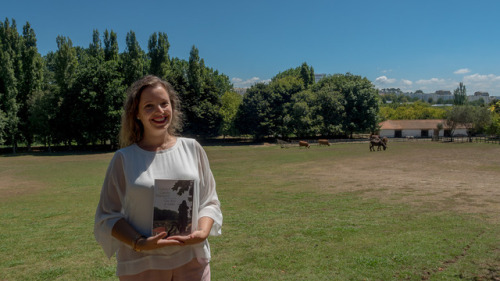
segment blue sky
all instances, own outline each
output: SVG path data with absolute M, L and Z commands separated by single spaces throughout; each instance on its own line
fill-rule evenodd
M 280 72 L 306 62 L 314 68 L 316 73 L 334 74 L 348 72 L 368 78 L 378 88 L 400 88 L 404 91 L 422 90 L 426 92 L 457 89 L 459 82 L 464 82 L 469 96 L 476 91 L 487 91 L 492 95 L 500 97 L 500 0 L 420 0 L 416 1 L 400 0 L 298 1 L 294 0 L 212 1 L 128 1 L 95 0 L 81 1 L 64 0 L 50 1 L 20 0 L 12 1 L 3 0 L 0 9 L 1 20 L 15 19 L 19 30 L 28 21 L 35 30 L 39 52 L 43 55 L 50 51 L 57 51 L 56 36 L 61 35 L 69 37 L 75 46 L 89 47 L 94 28 L 103 33 L 105 29 L 117 32 L 120 51 L 124 51 L 126 32 L 134 31 L 143 49 L 147 50 L 148 37 L 155 32 L 167 32 L 170 44 L 170 56 L 188 59 L 191 47 L 195 45 L 207 65 L 229 76 L 235 87 L 247 87 L 256 82 L 267 81 Z

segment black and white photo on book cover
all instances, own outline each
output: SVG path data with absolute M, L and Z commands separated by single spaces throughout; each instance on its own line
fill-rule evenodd
M 193 196 L 194 180 L 182 180 L 160 179 L 155 179 L 154 192 L 153 220 L 152 233 L 154 235 L 162 232 L 166 232 L 167 236 L 180 235 L 188 235 L 191 233 Z

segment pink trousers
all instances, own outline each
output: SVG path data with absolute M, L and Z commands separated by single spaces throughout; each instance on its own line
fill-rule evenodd
M 148 270 L 135 275 L 118 276 L 120 281 L 152 281 L 154 280 L 161 281 L 210 281 L 210 266 L 208 262 L 202 261 L 201 263 L 195 258 L 188 263 L 180 267 L 170 270 Z

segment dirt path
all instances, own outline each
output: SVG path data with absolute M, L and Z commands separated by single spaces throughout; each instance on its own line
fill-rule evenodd
M 441 148 L 424 144 L 415 143 L 413 149 L 405 149 L 401 146 L 408 144 L 394 144 L 387 151 L 369 152 L 350 158 L 345 158 L 320 165 L 309 166 L 300 169 L 308 169 L 307 177 L 314 177 L 325 192 L 357 192 L 367 197 L 399 202 L 414 205 L 433 205 L 434 210 L 449 210 L 466 213 L 483 214 L 492 220 L 500 222 L 500 146 L 486 145 L 478 146 L 459 144 L 447 144 Z

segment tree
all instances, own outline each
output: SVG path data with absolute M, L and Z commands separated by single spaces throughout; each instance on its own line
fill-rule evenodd
M 77 116 L 74 114 L 77 106 L 76 97 L 75 93 L 71 92 L 73 85 L 77 76 L 77 69 L 78 65 L 77 54 L 77 50 L 72 46 L 72 42 L 68 37 L 58 36 L 56 39 L 58 49 L 55 54 L 54 59 L 54 76 L 58 91 L 56 96 L 60 105 L 56 118 L 54 120 L 55 137 L 56 141 L 65 141 L 69 146 L 75 135 L 79 134 L 79 129 L 74 122 L 75 118 L 83 118 L 83 116 Z
M 243 134 L 250 134 L 258 138 L 264 137 L 272 134 L 273 124 L 274 120 L 271 120 L 270 115 L 270 106 L 268 97 L 272 94 L 269 85 L 262 83 L 257 83 L 248 89 L 243 97 L 242 103 L 238 110 L 236 118 L 236 128 Z
M 183 99 L 184 110 L 187 122 L 185 130 L 188 134 L 204 136 L 214 136 L 218 135 L 222 119 L 220 112 L 221 103 L 220 99 L 223 94 L 220 89 L 228 89 L 229 85 L 223 85 L 219 88 L 218 82 L 229 80 L 224 78 L 215 71 L 209 68 L 205 67 L 204 60 L 199 57 L 199 51 L 194 45 L 191 50 L 187 68 L 187 77 L 188 87 Z
M 142 77 L 145 73 L 145 55 L 138 42 L 136 38 L 135 32 L 129 31 L 126 36 L 126 49 L 122 56 L 121 64 L 121 68 L 123 72 L 124 80 L 124 84 L 127 88 L 134 82 Z
M 272 94 L 267 96 L 268 101 L 270 105 L 269 118 L 275 122 L 271 133 L 276 136 L 280 135 L 283 137 L 287 137 L 293 132 L 293 128 L 287 126 L 287 123 L 290 123 L 291 116 L 287 115 L 286 108 L 289 107 L 294 95 L 304 90 L 305 88 L 304 82 L 300 78 L 293 76 L 287 76 L 273 80 L 269 85 Z
M 495 100 L 490 103 L 490 105 L 489 109 L 492 115 L 492 121 L 488 127 L 487 130 L 488 133 L 494 135 L 500 136 L 500 101 L 496 100 Z
M 169 66 L 169 57 L 168 53 L 170 45 L 167 34 L 162 32 L 157 33 L 155 32 L 150 36 L 148 44 L 148 48 L 149 50 L 148 55 L 150 59 L 150 73 L 162 78 L 166 78 Z
M 304 62 L 301 66 L 300 71 L 300 76 L 302 79 L 305 87 L 307 88 L 315 82 L 314 72 L 313 68 L 308 66 L 307 63 Z
M 90 57 L 94 58 L 95 61 L 100 63 L 100 62 L 104 60 L 104 55 L 105 53 L 101 43 L 100 34 L 98 30 L 94 28 L 92 38 L 92 42 L 89 46 L 88 52 L 89 52 Z
M 191 50 L 190 53 L 189 62 L 189 66 L 187 75 L 188 81 L 191 91 L 194 95 L 199 95 L 201 94 L 202 84 L 202 68 L 200 64 L 200 60 L 199 53 L 198 49 L 193 45 Z
M 42 93 L 44 64 L 42 59 L 37 49 L 36 42 L 36 36 L 28 21 L 23 28 L 21 55 L 22 65 L 22 74 L 20 78 L 18 98 L 17 98 L 20 108 L 18 115 L 19 121 L 19 127 L 21 135 L 25 142 L 29 150 L 33 142 L 35 126 L 32 122 L 34 120 L 30 115 L 35 95 L 39 95 Z
M 461 81 L 458 88 L 454 90 L 454 105 L 465 105 L 467 102 L 466 88 L 464 84 Z
M 410 104 L 399 104 L 396 106 L 381 106 L 379 112 L 379 116 L 384 120 L 407 120 L 430 119 L 442 119 L 446 118 L 446 110 L 442 108 L 438 107 L 433 107 L 429 104 L 420 101 Z
M 319 123 L 319 133 L 323 136 L 338 136 L 344 133 L 342 126 L 342 115 L 345 109 L 342 102 L 342 98 L 339 92 L 334 90 L 325 85 L 324 87 L 319 87 L 313 90 L 315 97 L 314 109 L 313 114 Z M 324 83 L 329 79 L 327 77 L 320 80 Z
M 474 106 L 466 105 L 461 106 L 455 106 L 449 111 L 448 116 L 446 122 L 448 127 L 452 129 L 452 135 L 457 126 L 460 125 L 467 129 L 467 133 L 469 137 L 475 134 L 483 131 L 487 128 L 491 121 L 491 117 L 490 113 L 487 108 Z
M 0 120 L 4 124 L 0 125 L 3 130 L 0 134 L 0 139 L 8 137 L 7 141 L 12 145 L 13 152 L 15 153 L 19 137 L 19 119 L 18 114 L 19 110 L 18 95 L 18 85 L 22 70 L 20 57 L 21 51 L 21 40 L 17 30 L 15 20 L 12 20 L 12 25 L 7 18 L 4 23 L 0 23 Z
M 315 81 L 314 70 L 312 66 L 308 66 L 306 62 L 305 62 L 300 66 L 295 68 L 291 68 L 282 72 L 281 72 L 274 77 L 273 76 L 272 81 L 278 80 L 285 77 L 292 76 L 301 79 L 304 86 L 306 88 L 314 84 Z
M 237 131 L 235 125 L 235 120 L 238 109 L 243 99 L 241 95 L 233 91 L 226 91 L 222 97 L 221 96 L 221 101 L 220 114 L 222 117 L 222 123 L 220 128 L 220 132 L 224 137 L 227 135 L 231 135 L 233 136 L 237 134 Z
M 338 96 L 337 98 L 331 100 L 330 102 L 340 102 L 342 110 L 341 118 L 332 118 L 331 122 L 335 122 L 340 121 L 340 124 L 327 124 L 339 132 L 352 136 L 353 132 L 374 131 L 378 123 L 377 115 L 379 110 L 379 104 L 378 95 L 372 83 L 366 78 L 348 73 L 344 75 L 339 74 L 324 78 L 317 84 L 315 89 L 318 93 L 322 92 L 323 97 L 326 94 L 325 91 Z
M 310 90 L 306 90 L 297 93 L 292 96 L 292 100 L 286 108 L 285 126 L 291 130 L 291 133 L 299 137 L 315 136 L 321 132 L 321 125 L 323 122 L 316 117 L 323 117 L 315 114 L 318 113 L 317 104 L 315 100 L 317 96 L 313 94 Z
M 104 57 L 105 61 L 118 61 L 119 53 L 119 49 L 117 41 L 117 36 L 115 32 L 111 30 L 109 33 L 107 29 L 106 29 L 104 33 Z

